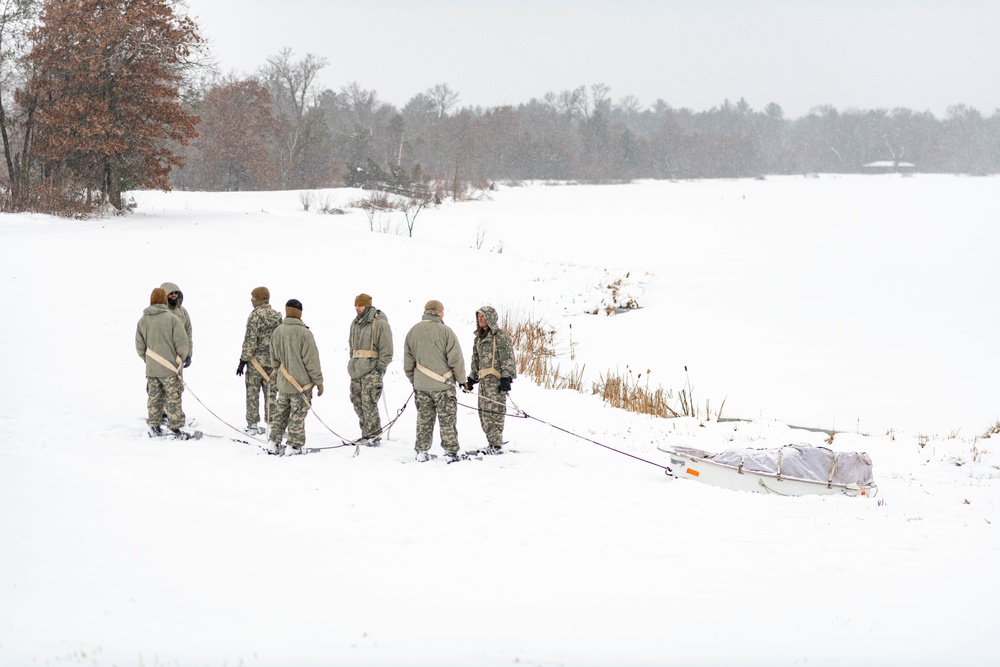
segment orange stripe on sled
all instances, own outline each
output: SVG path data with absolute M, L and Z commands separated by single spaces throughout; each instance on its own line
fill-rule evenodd
M 686 468 L 686 473 L 692 476 L 696 477 L 700 475 L 700 473 L 696 470 L 690 468 Z

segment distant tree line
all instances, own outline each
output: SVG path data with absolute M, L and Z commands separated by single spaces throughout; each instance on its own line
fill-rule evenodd
M 645 109 L 630 95 L 613 102 L 608 87 L 601 84 L 555 93 L 519 105 L 487 108 L 459 106 L 459 93 L 442 83 L 412 97 L 401 109 L 379 101 L 377 93 L 352 82 L 335 91 L 318 86 L 317 75 L 327 62 L 310 54 L 299 60 L 287 49 L 270 58 L 255 77 L 221 79 L 204 84 L 193 112 L 200 116 L 199 136 L 187 146 L 185 168 L 174 172 L 173 185 L 187 189 L 228 190 L 320 188 L 341 185 L 400 185 L 429 180 L 456 191 L 471 184 L 539 179 L 590 182 L 618 182 L 641 178 L 666 179 L 737 177 L 824 172 L 861 173 L 870 162 L 910 163 L 920 172 L 987 174 L 1000 172 L 1000 109 L 988 118 L 963 104 L 950 108 L 945 118 L 906 109 L 839 111 L 829 106 L 817 107 L 801 119 L 787 119 L 777 103 L 755 111 L 743 99 L 700 112 L 674 108 L 662 100 Z
M 917 171 L 974 174 L 1000 173 L 1000 109 L 987 117 L 964 105 L 952 106 L 944 118 L 905 109 L 840 111 L 825 105 L 800 118 L 788 120 L 777 103 L 755 111 L 743 99 L 700 112 L 672 107 L 662 99 L 646 108 L 630 95 L 613 101 L 609 87 L 597 84 L 545 95 L 522 104 L 487 108 L 461 106 L 459 93 L 443 82 L 413 96 L 401 109 L 380 101 L 376 92 L 350 82 L 336 91 L 319 85 L 319 75 L 328 61 L 310 53 L 298 59 L 289 48 L 269 57 L 253 76 L 218 76 L 202 63 L 206 53 L 196 24 L 186 16 L 183 0 L 0 0 L 0 127 L 5 169 L 0 170 L 3 210 L 38 210 L 80 215 L 107 204 L 122 212 L 130 206 L 122 194 L 130 190 L 173 187 L 202 190 L 310 189 L 346 185 L 410 194 L 456 195 L 498 181 L 553 180 L 603 183 L 635 180 L 737 177 L 824 172 L 863 172 L 868 162 L 912 163 Z

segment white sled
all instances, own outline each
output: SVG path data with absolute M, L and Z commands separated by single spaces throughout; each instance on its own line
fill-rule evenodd
M 866 453 L 848 452 L 834 452 L 830 449 L 804 444 L 794 444 L 775 449 L 732 449 L 715 454 L 692 448 L 676 446 L 658 446 L 660 450 L 670 455 L 669 475 L 678 479 L 692 479 L 727 489 L 786 496 L 797 496 L 815 494 L 859 496 L 873 497 L 878 491 L 872 477 L 872 462 Z

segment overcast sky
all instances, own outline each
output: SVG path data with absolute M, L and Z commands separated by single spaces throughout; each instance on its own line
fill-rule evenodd
M 660 99 L 675 107 L 702 111 L 742 97 L 757 111 L 774 101 L 793 119 L 824 103 L 841 110 L 903 107 L 943 117 L 950 105 L 963 103 L 991 116 L 1000 106 L 1000 0 L 490 0 L 186 0 L 223 73 L 252 74 L 270 56 L 289 46 L 298 58 L 312 52 L 330 61 L 318 76 L 321 86 L 337 90 L 353 80 L 397 107 L 435 84 L 446 83 L 459 94 L 459 106 L 516 105 L 552 93 L 601 82 L 609 87 L 613 102 L 632 94 L 645 108 Z

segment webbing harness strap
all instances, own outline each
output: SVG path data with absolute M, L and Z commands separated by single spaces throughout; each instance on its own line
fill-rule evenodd
M 496 356 L 496 334 L 494 334 L 492 342 L 492 351 L 491 364 L 489 368 L 481 369 L 479 371 L 479 376 L 481 380 L 483 376 L 492 376 L 497 378 L 501 378 L 501 373 L 495 368 Z
M 369 358 L 376 359 L 380 356 L 374 349 L 374 328 L 375 320 L 373 319 L 371 323 L 370 342 L 370 348 L 367 350 L 355 350 L 352 354 L 352 358 Z M 354 332 L 358 329 L 358 324 L 355 320 L 352 324 L 352 346 L 353 344 Z M 382 311 L 376 311 L 376 318 L 378 313 Z
M 453 371 L 450 370 L 443 376 L 433 371 L 419 363 L 416 363 L 416 369 L 429 377 L 445 384 L 449 384 L 449 379 L 453 377 Z M 436 323 L 435 320 L 429 320 L 425 319 L 420 321 L 423 323 Z
M 450 370 L 443 376 L 435 372 L 419 363 L 416 364 L 416 369 L 431 378 L 443 383 L 447 384 L 449 383 L 449 379 L 453 377 L 453 371 Z
M 182 363 L 183 361 L 178 354 L 176 359 L 177 363 L 177 367 L 174 366 L 161 356 L 151 349 L 147 348 L 146 351 L 146 355 L 152 358 L 153 360 L 180 376 Z
M 282 363 L 279 367 L 279 370 L 285 378 L 298 392 L 303 393 L 311 389 L 315 384 L 311 382 L 305 386 L 301 386 L 287 370 Z
M 264 369 L 256 357 L 251 357 L 251 364 L 263 378 L 266 383 L 270 381 L 271 377 Z

